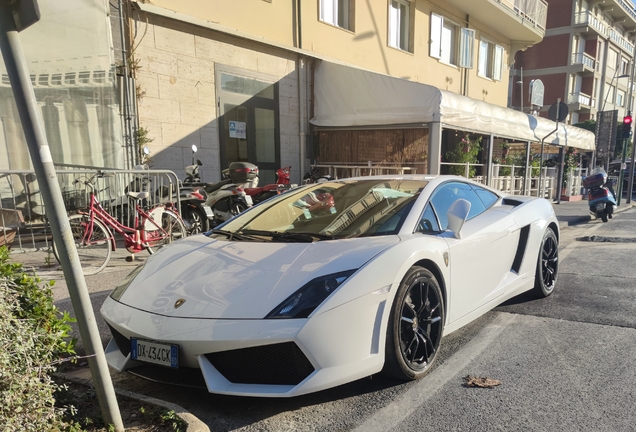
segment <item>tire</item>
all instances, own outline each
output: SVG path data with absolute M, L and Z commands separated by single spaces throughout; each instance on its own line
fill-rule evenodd
M 553 230 L 548 228 L 545 233 L 542 240 L 538 258 L 535 280 L 534 292 L 541 297 L 548 297 L 554 290 L 558 277 L 558 241 Z
M 445 317 L 443 299 L 441 289 L 433 274 L 425 268 L 414 266 L 407 272 L 398 289 L 392 307 L 387 328 L 384 374 L 402 380 L 412 380 L 421 378 L 429 372 L 435 362 L 443 332 Z
M 602 222 L 608 222 L 608 216 L 606 212 L 604 210 L 602 214 L 601 212 L 601 218 Z
M 235 201 L 231 203 L 231 208 L 230 212 L 231 212 L 234 217 L 247 209 L 247 207 L 244 203 L 236 201 Z
M 162 233 L 161 230 L 146 231 L 146 238 L 148 241 L 148 245 L 147 249 L 150 254 L 154 254 L 154 249 L 157 249 L 180 239 L 186 237 L 186 229 L 182 220 L 172 211 L 164 209 L 161 215 L 161 223 L 163 231 Z M 159 239 L 156 235 L 160 235 Z M 167 233 L 164 236 L 163 232 Z
M 185 221 L 189 222 L 190 226 L 191 226 L 187 234 L 191 235 L 198 234 L 209 230 L 209 221 L 207 216 L 204 211 L 198 208 L 192 208 L 188 206 L 187 212 L 185 212 L 183 217 Z
M 69 217 L 72 234 L 84 275 L 93 275 L 103 270 L 109 262 L 112 251 L 112 233 L 98 220 L 94 218 L 93 225 L 93 231 L 89 240 L 84 242 L 85 232 L 90 223 L 89 216 L 82 214 L 77 214 Z M 59 255 L 55 242 L 53 242 L 53 252 L 58 262 L 60 262 Z

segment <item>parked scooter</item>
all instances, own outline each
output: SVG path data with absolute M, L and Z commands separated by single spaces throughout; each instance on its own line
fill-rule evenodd
M 251 181 L 258 177 L 258 168 L 254 165 L 246 163 L 231 163 L 228 169 L 224 170 L 222 174 L 223 180 L 217 183 L 201 183 L 199 169 L 203 165 L 199 159 L 194 164 L 194 155 L 197 151 L 197 147 L 193 144 L 192 148 L 193 156 L 193 165 L 186 167 L 186 178 L 183 182 L 183 190 L 191 190 L 190 194 L 196 197 L 197 193 L 205 198 L 205 205 L 211 210 L 201 207 L 207 213 L 204 220 L 200 211 L 195 212 L 191 211 L 189 215 L 195 217 L 198 215 L 201 219 L 203 232 L 231 218 L 252 205 L 252 199 L 243 191 L 243 186 L 252 186 Z M 208 224 L 204 226 L 206 220 Z
M 310 171 L 306 173 L 303 177 L 303 183 L 306 184 L 320 183 L 323 182 L 333 180 L 333 177 L 330 175 L 321 175 L 319 168 L 314 166 L 315 167 L 311 167 Z
M 588 203 L 591 214 L 605 222 L 612 218 L 616 205 L 616 197 L 611 185 L 611 181 L 608 182 L 607 172 L 601 167 L 596 167 L 588 176 L 583 179 L 583 187 L 588 188 Z
M 287 191 L 293 186 L 290 183 L 290 175 L 291 165 L 283 168 L 279 168 L 276 173 L 277 175 L 277 179 L 276 183 L 267 185 L 260 187 L 250 187 L 244 189 L 246 194 L 251 197 L 254 204 L 261 202 L 274 196 Z

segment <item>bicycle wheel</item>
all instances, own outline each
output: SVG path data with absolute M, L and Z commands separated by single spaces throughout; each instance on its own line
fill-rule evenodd
M 182 238 L 186 237 L 186 229 L 184 224 L 180 217 L 172 211 L 164 208 L 161 214 L 161 224 L 162 230 L 154 229 L 156 230 L 148 229 L 148 224 L 146 224 L 146 237 L 148 245 L 147 249 L 150 254 L 154 253 L 153 248 L 159 248 Z M 148 213 L 153 213 L 153 210 Z
M 69 217 L 69 220 L 74 241 L 78 254 L 84 275 L 93 275 L 103 270 L 109 261 L 112 251 L 112 244 L 111 246 L 112 234 L 98 219 L 94 219 L 92 231 L 90 238 L 86 238 L 86 231 L 90 226 L 90 220 L 88 216 L 83 214 L 77 214 Z M 53 251 L 56 258 L 60 263 L 59 254 L 55 242 L 53 242 Z

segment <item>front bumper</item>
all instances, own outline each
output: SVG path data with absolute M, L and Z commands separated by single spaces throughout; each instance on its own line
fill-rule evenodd
M 272 397 L 290 397 L 326 389 L 367 376 L 380 371 L 384 363 L 385 327 L 388 319 L 387 296 L 368 294 L 356 300 L 306 319 L 234 320 L 176 318 L 152 314 L 135 309 L 108 298 L 100 310 L 115 336 L 105 351 L 108 364 L 119 372 L 145 364 L 131 359 L 130 352 L 126 350 L 126 341 L 133 337 L 164 343 L 179 345 L 179 357 L 180 367 L 200 369 L 209 392 L 232 395 Z M 173 369 L 165 368 L 166 375 Z

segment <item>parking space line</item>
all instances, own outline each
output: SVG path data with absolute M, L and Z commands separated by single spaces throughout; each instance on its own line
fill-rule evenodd
M 435 369 L 427 376 L 415 384 L 397 400 L 381 409 L 354 430 L 361 432 L 383 432 L 394 429 L 396 425 L 406 419 L 438 391 L 449 381 L 453 379 L 494 341 L 499 337 L 503 330 L 518 319 L 518 315 L 507 313 L 498 313 L 497 317 L 483 329 L 462 348 L 444 363 Z

